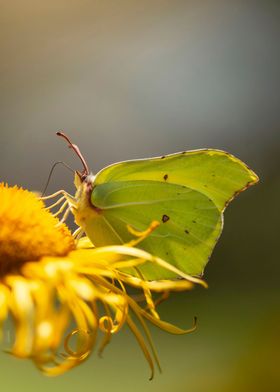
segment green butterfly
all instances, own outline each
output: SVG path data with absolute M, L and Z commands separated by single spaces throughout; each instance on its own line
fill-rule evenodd
M 120 162 L 106 167 L 94 176 L 90 171 L 77 146 L 72 143 L 65 134 L 57 132 L 66 140 L 82 161 L 84 168 L 83 172 L 76 172 L 75 183 L 77 190 L 74 198 L 67 194 L 76 221 L 95 246 L 101 246 L 127 243 L 134 237 L 128 229 L 128 225 L 138 231 L 145 231 L 154 220 L 160 222 L 159 226 L 139 244 L 140 248 L 163 259 L 188 275 L 201 276 L 223 228 L 223 212 L 228 204 L 237 194 L 258 182 L 258 176 L 240 160 L 226 152 L 213 149 L 206 149 L 182 152 L 160 157 Z M 175 274 L 162 268 L 155 264 L 150 263 L 139 267 L 144 278 L 148 280 L 154 280 L 174 278 Z

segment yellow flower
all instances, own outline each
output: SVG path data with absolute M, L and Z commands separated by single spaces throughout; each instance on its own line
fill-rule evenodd
M 156 305 L 166 297 L 171 290 L 187 290 L 192 288 L 195 282 L 205 285 L 204 281 L 186 275 L 164 261 L 136 247 L 137 243 L 146 237 L 158 225 L 155 221 L 145 232 L 139 233 L 129 229 L 138 238 L 126 245 L 94 248 L 86 236 L 76 242 L 67 227 L 51 214 L 40 199 L 32 193 L 17 187 L 12 188 L 0 183 L 0 321 L 3 331 L 5 322 L 11 315 L 14 323 L 15 337 L 10 353 L 18 357 L 32 359 L 38 368 L 46 374 L 56 376 L 81 363 L 88 358 L 95 346 L 98 330 L 104 333 L 98 351 L 100 355 L 113 336 L 126 323 L 136 338 L 149 364 L 152 378 L 154 371 L 154 362 L 160 367 L 158 359 L 146 322 L 147 320 L 162 329 L 174 334 L 183 334 L 195 330 L 195 325 L 188 330 L 183 330 L 161 320 L 156 310 Z M 145 263 L 154 263 L 174 272 L 184 279 L 171 281 L 145 281 L 140 273 L 137 278 L 123 271 L 133 267 L 137 272 L 137 267 Z M 127 292 L 129 286 L 141 291 L 142 299 Z M 152 293 L 158 296 L 154 301 Z

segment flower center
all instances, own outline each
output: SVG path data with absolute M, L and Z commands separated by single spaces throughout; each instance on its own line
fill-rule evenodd
M 64 256 L 70 251 L 74 249 L 74 241 L 66 225 L 61 225 L 57 226 L 59 220 L 46 210 L 42 201 L 37 198 L 35 194 L 17 187 L 10 187 L 0 182 L 0 275 L 15 271 L 27 261 L 36 261 L 45 256 Z

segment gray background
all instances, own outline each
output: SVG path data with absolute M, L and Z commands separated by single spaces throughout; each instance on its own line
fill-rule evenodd
M 56 130 L 64 129 L 80 147 L 94 172 L 113 162 L 135 158 L 142 158 L 189 149 L 212 147 L 226 150 L 238 156 L 256 171 L 261 179 L 260 184 L 241 195 L 228 209 L 225 215 L 225 230 L 207 268 L 205 277 L 210 286 L 209 291 L 197 289 L 191 293 L 177 295 L 161 307 L 162 317 L 184 326 L 188 326 L 194 313 L 199 317 L 199 330 L 191 336 L 180 337 L 170 336 L 152 329 L 160 355 L 164 372 L 149 383 L 145 361 L 135 341 L 126 330 L 114 338 L 101 360 L 93 357 L 81 367 L 58 379 L 45 379 L 29 364 L 2 354 L 2 382 L 7 391 L 23 390 L 22 383 L 26 383 L 29 391 L 56 391 L 81 389 L 127 391 L 238 391 L 278 391 L 280 386 L 279 372 L 280 356 L 279 327 L 279 207 L 280 185 L 279 177 L 280 145 L 279 71 L 280 1 L 226 1 L 108 0 L 4 1 L 0 0 L 0 179 L 11 184 L 18 184 L 33 190 L 42 190 L 52 164 L 57 160 L 64 160 L 74 168 L 80 168 L 80 163 L 55 135 Z M 55 171 L 48 192 L 63 188 L 73 193 L 72 174 L 61 167 Z

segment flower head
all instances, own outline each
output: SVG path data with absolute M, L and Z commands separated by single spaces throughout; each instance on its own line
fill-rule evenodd
M 195 325 L 188 330 L 183 330 L 161 320 L 155 306 L 166 297 L 171 290 L 189 290 L 196 283 L 205 284 L 199 279 L 190 277 L 164 261 L 136 247 L 137 243 L 151 233 L 158 225 L 154 221 L 146 231 L 140 233 L 128 228 L 137 238 L 127 245 L 94 248 L 86 236 L 75 242 L 67 227 L 51 214 L 40 199 L 30 192 L 16 187 L 12 188 L 0 183 L 0 321 L 1 325 L 11 314 L 15 328 L 15 339 L 10 351 L 14 356 L 32 359 L 38 368 L 48 375 L 58 375 L 79 364 L 89 357 L 95 346 L 99 330 L 103 335 L 98 351 L 100 355 L 113 336 L 126 323 L 136 338 L 151 368 L 151 378 L 154 374 L 154 361 L 159 365 L 158 358 L 146 322 L 147 321 L 171 333 L 178 334 L 188 333 L 195 329 Z M 183 279 L 179 280 L 146 281 L 137 267 L 145 263 L 154 263 L 174 272 Z M 134 296 L 127 291 L 129 286 L 141 291 L 141 298 Z M 133 277 L 127 271 L 132 268 L 136 272 Z
M 42 201 L 37 198 L 35 194 L 16 187 L 8 187 L 6 184 L 0 183 L 0 250 L 0 273 L 1 275 L 18 269 L 25 261 L 36 261 L 45 256 L 64 256 L 75 248 L 74 241 L 68 229 L 64 224 L 57 227 L 59 221 L 46 210 Z

